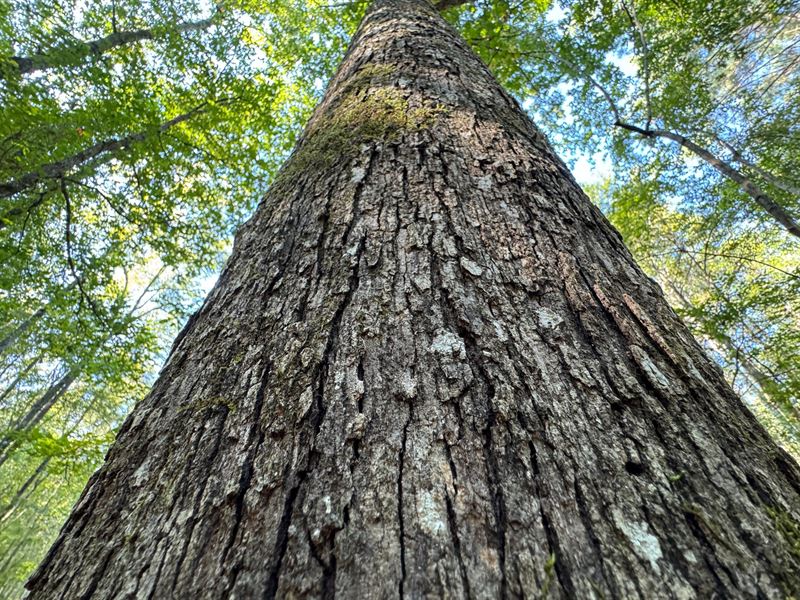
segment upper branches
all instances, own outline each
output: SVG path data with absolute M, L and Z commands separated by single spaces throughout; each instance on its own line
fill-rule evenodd
M 26 74 L 61 67 L 75 66 L 92 57 L 98 57 L 116 48 L 145 40 L 151 40 L 170 31 L 182 33 L 205 30 L 214 23 L 219 9 L 210 18 L 191 22 L 182 23 L 174 27 L 165 26 L 125 31 L 116 31 L 104 37 L 89 41 L 71 41 L 51 49 L 47 52 L 23 56 L 15 56 L 10 59 L 17 65 L 20 74 Z

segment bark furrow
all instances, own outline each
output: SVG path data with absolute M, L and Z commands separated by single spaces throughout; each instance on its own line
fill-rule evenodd
M 251 220 L 239 231 L 231 258 L 217 285 L 175 344 L 158 382 L 126 422 L 105 464 L 88 486 L 56 544 L 28 584 L 32 597 L 269 598 L 523 598 L 780 598 L 799 593 L 800 477 L 797 466 L 769 439 L 629 254 L 618 235 L 580 189 L 534 125 L 451 28 L 423 0 L 379 0 L 370 8 L 300 143 Z

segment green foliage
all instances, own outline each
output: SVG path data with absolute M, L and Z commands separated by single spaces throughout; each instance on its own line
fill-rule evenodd
M 596 187 L 592 192 L 607 208 L 607 213 L 645 269 L 660 281 L 668 299 L 706 349 L 723 367 L 732 386 L 736 389 L 782 445 L 795 456 L 800 456 L 800 421 L 797 404 L 800 393 L 800 328 L 796 319 L 800 311 L 800 260 L 795 243 L 778 232 L 767 233 L 755 228 L 749 231 L 736 228 L 722 219 L 714 226 L 705 218 L 696 215 L 664 197 L 670 193 L 661 182 L 658 172 L 647 171 L 634 174 L 626 183 Z
M 544 565 L 544 572 L 545 578 L 540 591 L 539 597 L 544 599 L 549 597 L 549 592 L 556 575 L 555 573 L 556 557 L 555 553 L 550 553 Z
M 116 0 L 80 1 L 4 0 L 0 8 L 0 488 L 0 597 L 14 597 L 50 543 L 88 478 L 99 465 L 126 413 L 146 392 L 181 322 L 194 310 L 229 249 L 231 235 L 252 210 L 297 140 L 369 2 L 219 0 Z M 793 215 L 800 215 L 800 93 L 797 3 L 780 0 L 689 0 L 682 2 L 579 0 L 491 0 L 454 6 L 446 15 L 510 91 L 533 115 L 563 157 L 612 166 L 588 190 L 621 232 L 637 259 L 662 285 L 669 299 L 753 410 L 787 450 L 800 457 L 800 253 L 797 245 L 737 184 L 676 143 L 615 126 L 617 119 L 642 130 L 663 129 L 683 135 L 741 172 Z M 372 142 L 396 140 L 400 132 L 433 127 L 443 108 L 412 105 L 387 82 L 394 69 L 388 65 L 363 69 L 351 78 L 332 125 L 310 128 L 280 176 L 281 180 Z M 184 409 L 188 412 L 237 408 L 229 399 L 213 397 Z M 555 555 L 546 561 L 544 594 L 554 574 Z
M 250 213 L 288 152 L 320 92 L 322 82 L 336 65 L 363 7 L 334 11 L 303 2 L 282 2 L 273 6 L 247 0 L 224 0 L 212 5 L 192 0 L 103 0 L 89 4 L 77 1 L 11 0 L 0 4 L 0 409 L 0 597 L 19 597 L 23 581 L 48 547 L 92 471 L 99 466 L 113 436 L 135 401 L 144 396 L 180 324 L 196 307 L 229 250 L 232 233 Z

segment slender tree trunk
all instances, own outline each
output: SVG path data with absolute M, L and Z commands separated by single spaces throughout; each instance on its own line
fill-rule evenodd
M 40 307 L 40 308 L 28 317 L 6 336 L 0 340 L 0 352 L 4 352 L 9 347 L 22 335 L 29 329 L 32 324 L 38 320 L 45 314 L 47 305 Z
M 0 573 L 6 573 L 6 570 L 23 547 L 26 541 L 22 539 L 17 539 L 12 544 L 5 554 L 3 558 L 0 562 Z M 5 598 L 5 588 L 3 588 L 4 596 Z
M 27 412 L 16 421 L 9 430 L 0 437 L 0 467 L 6 462 L 17 444 L 13 434 L 25 433 L 38 424 L 56 403 L 68 390 L 79 374 L 73 370 L 67 373 L 49 387 L 47 391 L 29 408 Z
M 26 318 L 10 332 L 4 338 L 0 339 L 0 353 L 4 352 L 21 337 L 28 332 L 28 330 L 44 316 L 48 308 L 48 304 L 44 304 L 32 314 Z M 59 292 L 65 294 L 71 292 L 77 285 L 77 281 L 73 281 Z
M 10 384 L 0 394 L 0 403 L 3 403 L 7 396 L 17 389 L 17 387 L 24 378 L 42 359 L 42 354 L 39 354 L 32 359 L 28 364 L 21 368 Z M 9 364 L 9 368 L 16 365 L 15 361 Z
M 799 559 L 794 541 L 800 515 L 800 472 L 749 413 L 625 249 L 618 235 L 580 190 L 539 132 L 452 29 L 423 0 L 380 0 L 372 6 L 297 149 L 251 221 L 240 230 L 230 262 L 201 311 L 190 320 L 151 394 L 136 406 L 101 470 L 93 477 L 48 556 L 28 583 L 32 598 L 261 598 L 524 597 L 637 598 L 783 597 L 798 590 Z
M 48 456 L 42 461 L 34 472 L 29 477 L 17 491 L 9 503 L 0 510 L 0 525 L 2 525 L 7 519 L 11 517 L 24 499 L 35 491 L 39 484 L 44 480 L 46 473 L 46 469 L 52 457 Z

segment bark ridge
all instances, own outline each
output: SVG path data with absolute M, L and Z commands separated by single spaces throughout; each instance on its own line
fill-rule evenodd
M 798 591 L 800 491 L 798 467 L 769 439 L 669 308 L 660 289 L 639 270 L 616 232 L 584 195 L 540 133 L 453 30 L 422 0 L 380 0 L 371 7 L 295 152 L 250 222 L 238 233 L 233 255 L 215 288 L 179 338 L 155 387 L 130 415 L 103 468 L 93 477 L 48 556 L 28 584 L 32 598 L 383 598 L 400 597 L 497 598 L 635 598 L 784 597 Z

